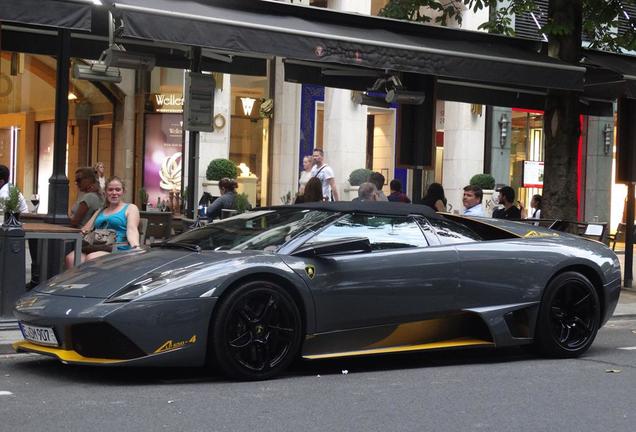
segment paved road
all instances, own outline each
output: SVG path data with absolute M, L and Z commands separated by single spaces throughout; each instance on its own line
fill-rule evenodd
M 65 366 L 36 355 L 0 355 L 0 431 L 300 431 L 458 431 L 462 430 L 515 431 L 636 431 L 636 350 L 618 349 L 636 346 L 636 320 L 615 320 L 602 330 L 588 355 L 577 360 L 549 360 L 537 358 L 521 350 L 477 350 L 349 360 L 336 360 L 296 364 L 288 374 L 277 380 L 254 383 L 232 383 L 199 369 L 104 369 Z

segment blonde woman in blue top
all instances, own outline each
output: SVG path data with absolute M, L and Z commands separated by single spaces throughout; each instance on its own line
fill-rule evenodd
M 116 231 L 116 244 L 113 249 L 113 252 L 139 248 L 139 235 L 138 228 L 140 216 L 138 208 L 133 204 L 124 202 L 122 198 L 125 191 L 125 186 L 122 180 L 117 177 L 112 177 L 106 182 L 105 197 L 105 207 L 100 211 L 95 213 L 89 221 L 82 229 L 82 233 L 87 233 L 94 229 L 112 229 Z M 87 254 L 89 255 L 82 254 L 82 261 L 94 259 L 100 256 L 109 254 L 109 252 L 100 251 Z

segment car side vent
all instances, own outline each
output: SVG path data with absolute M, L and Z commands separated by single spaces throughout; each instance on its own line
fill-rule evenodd
M 522 309 L 511 312 L 505 314 L 504 317 L 506 323 L 513 338 L 530 338 L 530 329 L 529 325 L 530 319 L 530 314 L 528 309 Z
M 115 359 L 123 360 L 137 358 L 145 356 L 144 352 L 118 330 L 106 323 L 89 323 L 73 325 L 71 329 L 71 336 L 72 346 L 74 350 L 83 356 L 92 358 Z

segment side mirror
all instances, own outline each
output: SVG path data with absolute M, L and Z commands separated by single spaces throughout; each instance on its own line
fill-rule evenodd
M 372 251 L 371 245 L 368 239 L 369 238 L 358 237 L 354 238 L 344 238 L 332 241 L 302 246 L 291 255 L 295 256 L 314 257 L 333 255 L 347 254 L 364 253 Z

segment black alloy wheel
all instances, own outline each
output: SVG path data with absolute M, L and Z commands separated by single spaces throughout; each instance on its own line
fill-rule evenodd
M 242 285 L 229 294 L 222 302 L 213 321 L 212 342 L 213 353 L 218 365 L 225 374 L 231 377 L 246 380 L 260 380 L 270 378 L 284 371 L 295 358 L 299 350 L 302 337 L 302 321 L 298 307 L 290 295 L 282 288 L 268 281 L 253 281 Z
M 582 274 L 575 272 L 567 272 L 560 274 L 551 281 L 546 289 L 540 309 L 536 331 L 536 345 L 543 354 L 553 357 L 567 358 L 580 356 L 590 347 L 597 333 L 600 322 L 600 307 L 598 295 L 590 281 Z

